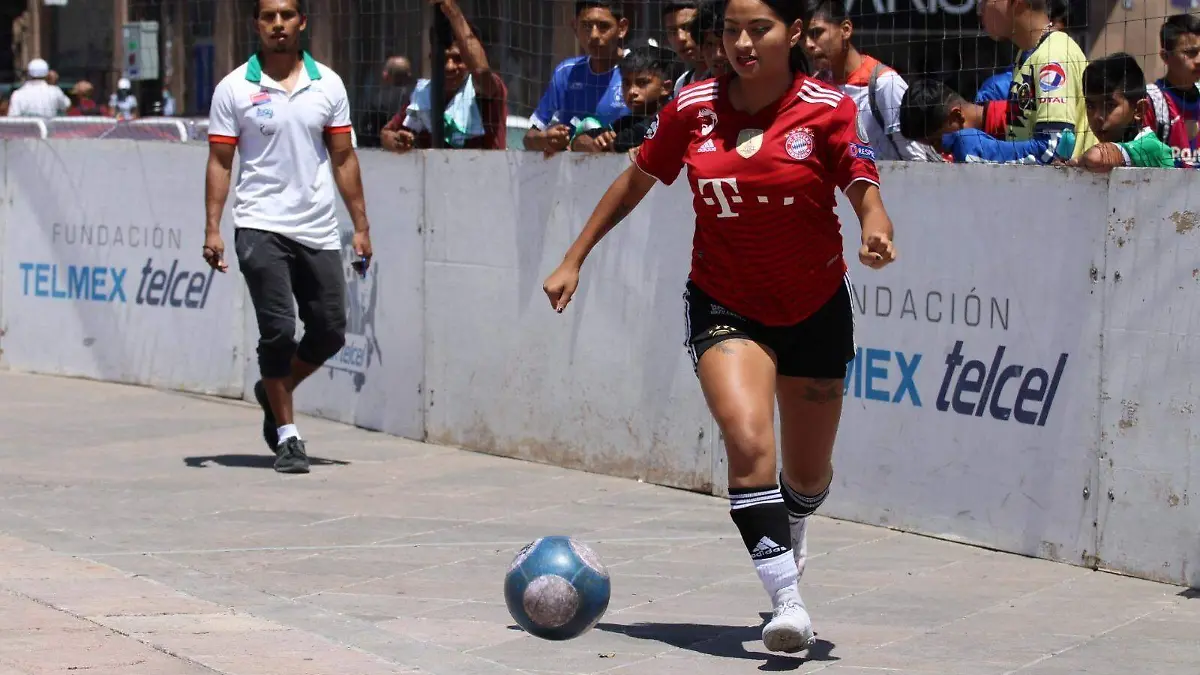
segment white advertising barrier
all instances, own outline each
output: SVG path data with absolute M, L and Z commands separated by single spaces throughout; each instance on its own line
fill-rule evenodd
M 1107 260 L 1102 272 L 1104 300 L 1103 359 L 1102 380 L 1098 389 L 1100 400 L 1099 486 L 1090 499 L 1099 505 L 1097 566 L 1162 581 L 1200 588 L 1200 441 L 1200 290 L 1200 172 L 1138 170 L 1113 173 L 1108 197 Z
M 124 141 L 12 141 L 7 142 L 7 190 L 11 201 L 4 240 L 4 352 L 8 366 L 18 370 L 65 375 L 238 397 L 242 396 L 242 300 L 235 267 L 226 275 L 212 272 L 202 259 L 205 148 Z
M 823 511 L 828 515 L 964 540 L 1009 551 L 1077 563 L 1096 550 L 1092 529 L 1096 502 L 1085 499 L 1085 490 L 1095 490 L 1101 300 L 1090 270 L 1102 266 L 1107 179 L 1090 175 L 1015 167 L 902 165 L 887 163 L 882 169 L 883 198 L 896 227 L 897 263 L 875 272 L 857 262 L 860 234 L 857 218 L 844 200 L 839 204 L 851 273 L 858 350 L 846 382 L 844 415 L 836 448 L 834 489 Z
M 422 154 L 402 156 L 380 151 L 358 151 L 362 173 L 374 256 L 365 279 L 351 269 L 353 224 L 339 196 L 338 217 L 343 237 L 343 253 L 348 295 L 346 345 L 295 391 L 296 411 L 409 438 L 424 439 L 422 380 L 423 374 L 423 193 Z M 245 295 L 245 399 L 253 401 L 253 384 L 259 377 L 257 355 L 258 327 L 249 295 Z M 303 326 L 297 320 L 297 340 L 303 336 Z
M 689 265 L 692 225 L 687 184 L 653 190 L 642 205 L 592 252 L 573 303 L 560 315 L 552 310 L 542 288 L 613 178 L 629 163 L 624 157 L 560 156 L 547 161 L 540 153 L 457 152 L 429 156 L 426 165 L 426 431 L 432 442 L 707 492 L 714 473 L 715 430 L 684 349 L 683 290 Z
M 859 223 L 843 198 L 839 203 L 851 272 L 858 351 L 846 381 L 845 412 L 835 456 L 835 486 L 823 513 L 1164 581 L 1200 586 L 1200 508 L 1193 487 L 1200 479 L 1197 381 L 1200 377 L 1200 172 L 1120 170 L 1108 177 L 1024 167 L 885 164 L 883 196 L 897 228 L 898 263 L 880 272 L 858 264 Z M 560 316 L 550 309 L 541 287 L 626 159 L 464 151 L 397 155 L 360 152 L 375 253 L 371 274 L 364 281 L 349 271 L 348 345 L 298 391 L 298 410 L 407 437 L 716 494 L 725 494 L 723 451 L 685 351 L 682 288 L 687 276 L 693 221 L 687 184 L 659 188 L 591 254 L 573 304 Z M 233 255 L 229 275 L 211 274 L 201 259 L 205 147 L 121 141 L 12 141 L 4 143 L 5 205 L 0 209 L 2 353 L 13 369 L 247 397 L 256 377 L 257 326 Z M 353 227 L 340 206 L 347 247 Z M 227 213 L 222 233 L 234 241 Z

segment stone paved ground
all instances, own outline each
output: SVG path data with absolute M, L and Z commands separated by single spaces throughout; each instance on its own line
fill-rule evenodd
M 822 518 L 812 528 L 813 559 L 803 587 L 822 641 L 806 659 L 764 655 L 758 642 L 764 598 L 720 499 L 401 440 L 306 418 L 300 424 L 320 461 L 310 476 L 280 477 L 260 453 L 258 413 L 244 404 L 81 381 L 0 372 L 0 675 L 71 673 L 90 675 L 317 675 L 574 673 L 723 675 L 761 671 L 823 672 L 829 675 L 1107 675 L 1195 673 L 1200 661 L 1200 599 L 1191 591 Z M 615 574 L 611 610 L 595 631 L 568 643 L 541 642 L 512 628 L 500 594 L 501 579 L 516 549 L 540 535 L 563 532 L 592 543 Z

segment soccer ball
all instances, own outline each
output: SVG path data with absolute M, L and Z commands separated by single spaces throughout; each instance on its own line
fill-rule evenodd
M 607 609 L 611 590 L 609 573 L 594 551 L 584 544 L 564 536 L 550 536 L 537 539 L 520 550 L 514 559 L 505 578 L 504 593 L 507 607 L 514 621 L 528 633 L 545 640 L 568 640 L 582 635 L 597 624 Z

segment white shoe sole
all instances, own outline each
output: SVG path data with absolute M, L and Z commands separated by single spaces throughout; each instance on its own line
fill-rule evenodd
M 815 640 L 811 628 L 805 630 L 791 624 L 782 622 L 778 625 L 769 624 L 764 629 L 762 637 L 763 642 L 768 651 L 792 654 L 803 651 L 811 647 Z

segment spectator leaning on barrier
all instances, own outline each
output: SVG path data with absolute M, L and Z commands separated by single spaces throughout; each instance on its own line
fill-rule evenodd
M 837 87 L 854 101 L 858 109 L 858 120 L 879 160 L 943 161 L 941 157 L 925 146 L 902 136 L 899 127 L 899 110 L 907 84 L 897 72 L 870 56 L 860 53 L 853 43 L 853 22 L 848 18 L 843 0 L 806 0 L 804 4 L 805 30 L 803 40 L 817 78 Z
M 900 121 L 902 133 L 907 137 L 919 139 L 957 163 L 1041 164 L 1046 144 L 1038 139 L 1019 141 L 1000 140 L 997 136 L 1004 137 L 1007 127 L 1007 120 L 1000 117 L 996 103 L 972 104 L 945 84 L 931 79 L 919 79 L 911 85 L 903 98 Z M 1066 145 L 1073 148 L 1073 131 L 1063 131 L 1065 137 L 1071 140 Z
M 507 90 L 501 77 L 491 68 L 477 29 L 465 17 L 455 0 L 429 0 L 430 4 L 438 6 L 448 19 L 450 34 L 440 36 L 441 43 L 450 45 L 444 52 L 445 86 L 444 133 L 445 147 L 453 148 L 504 150 L 507 142 Z M 393 117 L 381 132 L 381 141 L 384 148 L 397 152 L 406 152 L 414 148 L 432 148 L 432 118 L 431 81 L 423 78 L 416 84 L 406 111 Z
M 976 94 L 975 102 L 981 104 L 989 102 L 1002 102 L 1007 103 L 1013 78 L 1013 68 L 1010 64 L 1008 68 L 990 77 L 981 85 Z M 1047 13 L 1056 31 L 1066 32 L 1070 7 L 1069 0 L 1047 0 Z
M 1068 164 L 1083 167 L 1098 174 L 1108 172 L 1117 167 L 1138 167 L 1175 168 L 1177 163 L 1170 147 L 1160 140 L 1153 128 L 1146 125 L 1150 108 L 1143 71 L 1133 57 L 1126 53 L 1116 53 L 1092 62 L 1083 73 L 1083 85 L 1090 126 L 1099 142 Z
M 1039 164 L 1050 164 L 1060 151 L 1058 147 L 1064 131 L 1071 131 L 1075 138 L 1070 157 L 1077 157 L 1096 142 L 1088 126 L 1082 90 L 1082 72 L 1088 62 L 1081 49 L 1069 35 L 1056 29 L 1047 12 L 1047 0 L 980 0 L 978 7 L 984 28 L 993 40 L 1013 42 L 1021 51 L 1014 65 L 1014 77 L 1009 96 L 1007 142 L 1038 141 L 1028 158 Z
M 668 44 L 678 58 L 682 61 L 685 70 L 674 83 L 673 91 L 677 91 L 683 87 L 704 78 L 705 69 L 698 43 L 693 34 L 692 25 L 696 22 L 698 11 L 698 2 L 694 0 L 684 0 L 682 1 L 666 1 L 662 7 L 662 15 Z
M 628 31 L 628 22 L 617 2 L 609 0 L 576 0 L 575 5 L 575 30 L 577 39 L 586 51 L 585 55 L 567 59 L 558 65 L 544 94 L 530 120 L 531 126 L 524 139 L 525 149 L 550 155 L 567 149 L 578 129 L 576 125 L 585 118 L 591 117 L 607 125 L 630 113 L 624 103 L 619 63 L 623 55 L 622 43 Z
M 1194 168 L 1200 165 L 1200 70 L 1200 15 L 1181 14 L 1167 18 L 1160 30 L 1161 57 L 1167 65 L 1167 75 L 1147 87 L 1150 105 L 1146 124 L 1156 130 L 1157 135 L 1172 148 L 1183 167 Z
M 52 118 L 63 114 L 71 105 L 70 100 L 62 90 L 46 81 L 51 72 L 48 63 L 41 59 L 32 59 L 27 66 L 28 80 L 11 94 L 7 116 L 16 117 Z
M 1003 136 L 1007 126 L 1007 120 L 994 113 L 994 106 L 971 103 L 942 82 L 930 79 L 917 79 L 909 87 L 902 98 L 899 120 L 901 134 L 930 146 L 954 162 L 1020 162 L 1026 152 L 1036 152 L 1031 140 L 1023 145 L 1000 141 L 995 136 Z
M 275 470 L 284 473 L 308 473 L 309 463 L 305 445 L 294 423 L 293 393 L 297 386 L 340 350 L 345 342 L 347 291 L 340 233 L 335 210 L 334 182 L 340 191 L 354 226 L 355 271 L 365 276 L 372 252 L 359 165 L 353 144 L 347 94 L 341 77 L 300 49 L 300 34 L 308 27 L 302 0 L 251 0 L 261 45 L 258 52 L 218 83 L 212 98 L 209 127 L 210 151 L 207 168 L 205 260 L 218 271 L 228 271 L 219 224 L 230 185 L 234 154 L 241 155 L 233 212 L 237 258 L 256 312 L 259 334 L 258 359 L 262 380 L 254 385 L 254 396 L 264 412 L 263 439 L 276 455 Z M 305 331 L 298 346 L 294 340 L 296 306 Z
M 730 72 L 730 65 L 724 51 L 723 40 L 723 19 L 725 0 L 700 0 L 696 18 L 691 27 L 693 41 L 699 46 L 704 72 L 696 81 L 721 76 Z M 680 92 L 677 87 L 675 93 Z
M 670 51 L 648 45 L 631 49 L 621 62 L 624 100 L 631 113 L 606 126 L 586 125 L 595 127 L 580 132 L 573 141 L 571 149 L 578 152 L 627 152 L 641 145 L 648 129 L 660 110 L 671 98 L 677 65 Z

